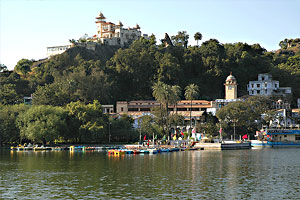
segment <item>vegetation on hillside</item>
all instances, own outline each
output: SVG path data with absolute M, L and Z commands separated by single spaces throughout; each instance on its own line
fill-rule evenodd
M 165 117 L 160 119 L 145 119 L 149 121 L 156 120 L 159 126 L 151 126 L 150 128 L 163 135 L 173 126 L 172 119 L 177 117 L 168 115 L 167 105 L 175 99 L 194 99 L 187 96 L 181 88 L 187 88 L 191 85 L 195 86 L 200 93 L 196 98 L 210 100 L 224 97 L 224 81 L 231 71 L 238 81 L 238 96 L 247 95 L 247 85 L 250 80 L 257 80 L 258 73 L 271 73 L 274 79 L 280 81 L 280 86 L 292 87 L 293 96 L 292 107 L 296 104 L 295 98 L 300 98 L 300 62 L 299 39 L 291 40 L 285 40 L 280 42 L 281 49 L 276 52 L 268 52 L 258 44 L 249 45 L 245 43 L 222 44 L 217 39 L 211 39 L 195 46 L 188 46 L 189 35 L 184 31 L 180 31 L 176 36 L 171 36 L 173 44 L 166 47 L 162 44 L 157 44 L 155 36 L 151 36 L 149 40 L 142 38 L 133 42 L 128 48 L 122 48 L 97 45 L 95 51 L 80 46 L 76 46 L 59 55 L 54 56 L 42 62 L 35 62 L 31 60 L 23 59 L 18 62 L 13 72 L 8 72 L 5 65 L 0 65 L 0 101 L 1 107 L 0 124 L 1 141 L 11 142 L 7 137 L 9 127 L 13 138 L 25 138 L 40 142 L 47 140 L 55 141 L 62 140 L 67 141 L 80 142 L 88 138 L 92 141 L 99 142 L 104 138 L 108 139 L 108 118 L 103 115 L 99 114 L 99 121 L 93 121 L 93 116 L 98 114 L 91 112 L 88 121 L 80 121 L 80 112 L 85 109 L 89 110 L 102 104 L 113 104 L 121 100 L 144 100 L 157 99 L 161 104 L 162 110 L 156 115 Z M 39 126 L 46 125 L 52 125 L 58 123 L 62 130 L 57 130 L 47 138 L 41 135 L 37 138 L 31 130 L 40 130 L 38 134 L 42 134 L 47 129 Z M 33 107 L 29 108 L 25 106 L 15 105 L 23 102 L 23 97 L 33 95 Z M 125 123 L 131 122 L 124 116 L 121 121 L 116 121 L 111 124 L 119 128 Z M 170 98 L 164 99 L 163 92 L 159 92 L 160 86 L 166 87 Z M 198 41 L 202 39 L 201 33 L 197 32 L 193 37 Z M 121 140 L 130 140 L 137 137 L 133 131 L 129 139 L 125 137 Z M 123 134 L 119 129 L 111 128 L 112 133 Z M 75 120 L 77 127 L 70 127 L 70 120 Z M 207 122 L 215 124 L 215 119 L 208 117 Z M 81 110 L 76 113 L 70 114 L 74 108 Z M 47 114 L 38 118 L 40 112 Z M 44 120 L 42 124 L 37 122 L 33 124 L 37 120 Z M 99 105 L 94 105 L 95 101 L 100 102 Z M 240 127 L 245 124 L 235 124 Z M 119 141 L 121 138 L 112 138 Z M 238 107 L 243 107 L 242 102 Z M 148 127 L 144 122 L 143 127 Z M 254 124 L 248 124 L 250 128 Z M 209 126 L 203 128 L 209 130 Z M 37 113 L 36 117 L 32 113 Z M 219 115 L 220 119 L 224 116 Z

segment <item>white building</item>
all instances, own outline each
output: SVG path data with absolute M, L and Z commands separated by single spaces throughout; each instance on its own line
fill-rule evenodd
M 110 114 L 114 113 L 114 106 L 112 105 L 101 105 L 103 113 L 106 114 Z
M 149 39 L 148 34 L 141 34 L 140 27 L 137 23 L 135 27 L 123 28 L 123 24 L 119 21 L 117 25 L 111 22 L 106 22 L 106 19 L 101 12 L 96 18 L 97 34 L 91 37 L 86 34 L 78 40 L 84 40 L 88 42 L 79 43 L 75 45 L 83 46 L 89 49 L 95 50 L 95 47 L 98 42 L 105 45 L 119 46 L 123 47 L 142 37 Z M 47 54 L 48 58 L 51 56 L 63 53 L 73 45 L 65 45 L 63 46 L 59 46 L 47 47 Z
M 129 44 L 133 41 L 139 39 L 142 35 L 140 30 L 140 26 L 137 24 L 135 27 L 131 28 L 123 28 L 123 24 L 119 20 L 118 24 L 115 24 L 111 22 L 106 22 L 105 17 L 101 12 L 100 12 L 98 16 L 96 18 L 97 31 L 97 35 L 95 35 L 91 38 L 89 38 L 89 40 L 96 41 L 101 41 L 101 43 L 108 45 L 114 45 L 123 47 L 127 44 Z M 148 35 L 145 34 L 142 36 L 148 38 Z
M 274 95 L 287 95 L 292 93 L 291 88 L 292 87 L 279 87 L 279 81 L 273 80 L 272 79 L 272 75 L 267 73 L 263 74 L 259 74 L 258 76 L 258 80 L 256 81 L 249 81 L 249 83 L 247 86 L 247 90 L 249 95 L 263 95 L 267 96 Z
M 50 58 L 50 56 L 51 56 L 63 53 L 64 52 L 72 46 L 70 45 L 62 45 L 64 46 L 59 46 L 47 47 L 47 57 Z

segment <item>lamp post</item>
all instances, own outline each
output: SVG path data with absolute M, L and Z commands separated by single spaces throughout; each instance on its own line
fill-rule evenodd
M 110 124 L 112 123 L 108 122 L 109 128 L 109 144 L 111 141 L 111 137 L 110 128 Z

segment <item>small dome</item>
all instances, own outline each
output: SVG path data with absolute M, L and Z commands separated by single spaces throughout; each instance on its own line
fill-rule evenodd
M 236 79 L 232 74 L 231 72 L 230 74 L 226 79 L 226 81 L 236 81 Z

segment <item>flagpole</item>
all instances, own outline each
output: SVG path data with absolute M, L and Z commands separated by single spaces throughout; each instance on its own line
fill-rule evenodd
M 153 149 L 154 147 L 154 143 L 155 142 L 154 135 L 154 131 L 153 134 Z

